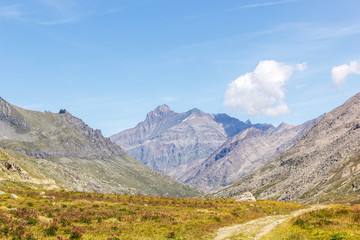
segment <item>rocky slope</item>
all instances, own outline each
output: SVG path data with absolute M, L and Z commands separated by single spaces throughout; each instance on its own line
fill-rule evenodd
M 231 138 L 226 142 L 216 151 L 209 156 L 206 160 L 183 176 L 180 180 L 186 183 L 200 188 L 209 192 L 218 190 L 223 187 L 230 185 L 244 176 L 258 169 L 268 162 L 293 145 L 297 139 L 298 139 L 311 128 L 315 125 L 318 119 L 314 119 L 297 126 L 293 126 L 283 123 L 275 129 L 270 129 L 266 131 L 252 127 L 241 132 Z
M 255 172 L 245 177 L 235 184 L 220 191 L 213 195 L 217 197 L 231 197 L 243 192 L 248 191 L 252 192 L 258 198 L 263 198 L 284 201 L 317 202 L 330 202 L 343 197 L 360 193 L 360 92 L 341 106 L 328 113 L 310 130 L 294 144 L 294 146 L 281 154 L 274 160 Z
M 3 150 L 5 149 L 0 148 L 0 187 L 3 186 L 14 188 L 21 187 L 33 188 L 48 189 L 58 189 L 64 187 L 60 185 L 53 180 L 45 176 L 42 172 L 30 167 L 31 161 L 33 161 L 32 164 L 36 163 L 36 159 L 27 156 L 19 153 L 15 154 L 11 151 Z
M 153 111 L 147 114 L 146 119 L 135 127 L 110 137 L 111 140 L 120 146 L 130 155 L 155 170 L 170 175 L 177 179 L 181 179 L 183 175 L 207 158 L 223 144 L 227 140 L 243 130 L 252 127 L 256 127 L 260 129 L 266 130 L 274 126 L 266 124 L 260 124 L 252 125 L 250 121 L 242 122 L 225 114 L 207 114 L 198 109 L 193 109 L 184 113 L 177 113 L 173 111 L 166 105 L 161 105 Z
M 28 169 L 32 172 L 39 172 L 43 177 L 56 185 L 70 189 L 80 191 L 112 192 L 125 193 L 137 193 L 157 195 L 186 196 L 197 196 L 198 191 L 176 181 L 172 178 L 156 172 L 129 156 L 119 147 L 108 139 L 103 137 L 100 131 L 92 129 L 81 120 L 73 116 L 65 110 L 61 110 L 60 113 L 30 111 L 11 105 L 0 97 L 0 145 L 5 153 L 10 154 L 14 163 L 24 169 Z M 8 173 L 5 165 L 6 159 L 0 159 L 5 168 L 4 173 Z M 16 178 L 21 182 L 23 178 Z

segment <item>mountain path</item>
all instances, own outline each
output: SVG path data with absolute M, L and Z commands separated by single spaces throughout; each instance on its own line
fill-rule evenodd
M 286 220 L 296 217 L 308 212 L 321 209 L 327 207 L 323 205 L 314 205 L 309 208 L 296 211 L 289 214 L 283 215 L 278 215 L 265 217 L 253 220 L 245 223 L 232 226 L 224 227 L 219 229 L 216 234 L 215 240 L 220 240 L 229 239 L 230 237 L 239 236 L 239 239 L 252 239 L 257 240 L 269 233 L 273 229 L 278 225 Z

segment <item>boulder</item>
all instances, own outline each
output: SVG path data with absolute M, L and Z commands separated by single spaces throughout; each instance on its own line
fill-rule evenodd
M 4 192 L 0 190 L 0 195 L 5 195 L 5 192 Z
M 11 193 L 10 198 L 16 199 L 20 199 L 19 198 L 17 195 L 13 194 L 12 195 Z
M 5 162 L 5 167 L 8 171 L 9 170 L 12 168 L 12 164 L 8 162 Z
M 244 193 L 238 196 L 234 197 L 236 201 L 241 201 L 252 202 L 256 202 L 256 198 L 249 192 L 244 192 Z
M 50 199 L 55 199 L 55 196 L 44 196 L 46 195 L 42 196 L 43 198 Z

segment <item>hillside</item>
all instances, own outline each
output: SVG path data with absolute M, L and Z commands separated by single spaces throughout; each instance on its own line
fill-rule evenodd
M 207 114 L 198 109 L 193 109 L 184 113 L 177 113 L 173 111 L 166 105 L 161 105 L 153 111 L 148 113 L 146 119 L 135 127 L 110 137 L 111 140 L 120 146 L 130 155 L 155 170 L 170 175 L 177 179 L 182 179 L 182 176 L 199 164 L 200 164 L 230 138 L 247 128 L 254 127 L 265 130 L 273 127 L 272 125 L 264 124 L 257 124 L 253 125 L 250 121 L 244 122 L 240 121 L 225 114 Z
M 202 163 L 187 173 L 181 180 L 186 183 L 200 188 L 210 192 L 219 190 L 221 188 L 232 184 L 244 176 L 256 170 L 272 160 L 282 152 L 290 147 L 304 134 L 315 125 L 319 119 L 315 119 L 296 126 L 288 125 L 283 123 L 276 128 L 265 131 L 252 127 L 241 132 L 231 138 L 221 146 L 218 150 L 213 153 Z
M 30 111 L 12 105 L 0 98 L 0 145 L 13 160 L 17 164 L 30 172 L 36 172 L 54 184 L 78 191 L 89 191 L 111 193 L 138 193 L 156 195 L 185 196 L 194 196 L 200 193 L 196 190 L 178 182 L 172 178 L 156 172 L 129 156 L 119 147 L 108 139 L 103 137 L 100 131 L 92 129 L 81 120 L 73 116 L 65 110 L 61 110 L 60 113 Z M 24 160 L 19 162 L 19 158 Z M 21 178 L 16 179 L 21 182 Z M 3 165 L 6 162 L 2 160 Z
M 351 196 L 360 193 L 360 93 L 358 93 L 342 105 L 327 114 L 310 130 L 294 144 L 294 146 L 281 154 L 274 160 L 255 172 L 245 177 L 231 186 L 217 192 L 214 196 L 219 197 L 231 197 L 245 191 L 250 191 L 255 194 L 258 198 L 273 199 L 284 201 L 315 202 L 329 202 L 338 200 L 347 196 Z

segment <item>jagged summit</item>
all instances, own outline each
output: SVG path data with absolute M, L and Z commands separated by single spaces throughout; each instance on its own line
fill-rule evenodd
M 206 113 L 197 108 L 194 108 L 190 110 L 187 112 L 189 115 L 197 115 L 199 116 L 206 115 Z
M 249 119 L 244 123 L 247 125 L 252 125 L 252 123 Z
M 159 106 L 153 111 L 156 112 L 162 112 L 164 113 L 172 111 L 171 109 L 168 105 L 164 104 L 163 104 Z
M 162 118 L 172 113 L 174 113 L 168 105 L 163 104 L 163 105 L 158 106 L 157 108 L 147 114 L 147 119 L 151 119 L 160 117 L 161 118 Z

